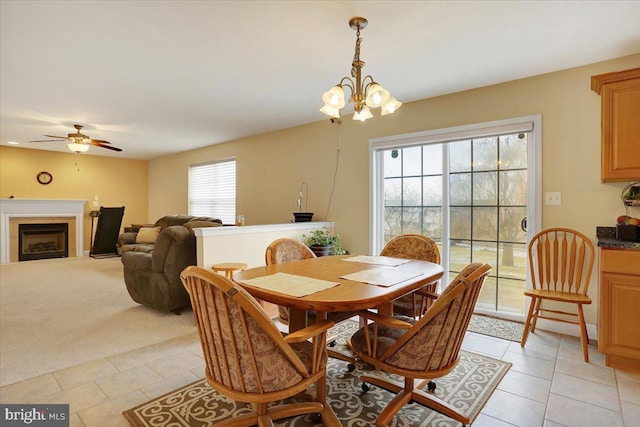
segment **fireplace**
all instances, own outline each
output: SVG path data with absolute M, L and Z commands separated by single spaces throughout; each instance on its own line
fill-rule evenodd
M 19 245 L 19 261 L 24 261 L 42 259 L 68 257 L 69 253 L 68 248 L 68 223 L 46 223 L 42 224 L 19 224 L 19 235 L 18 239 Z
M 54 256 L 63 257 L 78 257 L 83 256 L 84 208 L 87 200 L 55 200 L 33 199 L 2 199 L 0 201 L 0 263 L 18 262 L 22 260 L 20 256 L 22 240 L 20 236 L 20 226 L 25 224 L 34 225 L 41 224 L 58 226 L 62 224 L 67 226 L 67 235 L 66 240 L 62 240 L 58 237 L 52 240 L 52 233 L 48 232 L 43 234 L 48 234 L 47 239 L 43 238 L 32 243 L 37 243 L 30 252 L 39 250 L 43 252 L 56 252 Z M 67 255 L 61 255 L 61 250 L 65 251 Z M 57 246 L 55 251 L 51 242 Z M 28 249 L 28 244 L 24 247 Z

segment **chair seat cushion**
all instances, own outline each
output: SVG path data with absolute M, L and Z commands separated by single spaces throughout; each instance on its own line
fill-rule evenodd
M 136 252 L 151 253 L 154 248 L 154 244 L 135 243 L 133 244 L 127 244 L 123 245 L 118 249 L 120 255 L 121 255 L 127 252 Z
M 407 331 L 403 329 L 394 328 L 380 324 L 378 326 L 377 349 L 377 353 L 374 357 L 378 358 L 402 336 Z M 353 350 L 358 354 L 367 354 L 367 348 L 365 328 L 361 328 L 351 337 L 351 345 Z M 399 315 L 395 315 L 393 317 L 408 323 L 415 324 L 416 320 L 410 317 Z M 369 334 L 370 340 L 374 335 L 374 324 L 370 323 L 367 327 L 369 330 Z
M 592 300 L 589 296 L 580 294 L 565 292 L 555 291 L 536 289 L 531 289 L 524 292 L 526 296 L 534 297 L 538 297 L 544 299 L 566 302 L 576 303 L 583 304 L 591 304 Z

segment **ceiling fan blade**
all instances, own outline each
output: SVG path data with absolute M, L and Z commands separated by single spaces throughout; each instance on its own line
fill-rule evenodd
M 89 142 L 93 144 L 94 142 L 96 143 L 107 144 L 111 144 L 110 142 L 103 140 L 102 140 L 93 139 Z
M 114 151 L 121 152 L 122 150 L 122 149 L 109 145 L 105 145 L 98 143 L 93 143 L 93 140 L 91 144 L 92 145 L 97 146 L 103 148 L 109 149 Z
M 46 135 L 43 135 L 50 138 L 56 138 L 60 139 L 67 140 L 67 137 L 63 136 Z
M 42 142 L 63 142 L 67 140 L 65 139 L 54 139 L 50 140 L 41 140 L 27 141 L 29 142 L 33 142 L 37 143 Z

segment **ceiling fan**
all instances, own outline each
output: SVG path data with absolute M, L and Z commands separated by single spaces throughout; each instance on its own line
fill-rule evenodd
M 81 133 L 82 125 L 74 124 L 74 128 L 78 131 L 75 133 L 70 133 L 67 137 L 50 135 L 44 135 L 44 136 L 55 139 L 28 141 L 31 142 L 54 142 L 67 141 L 68 149 L 77 153 L 88 151 L 90 145 L 96 146 L 119 152 L 123 149 L 112 146 L 110 142 L 103 140 L 90 139 L 88 136 Z

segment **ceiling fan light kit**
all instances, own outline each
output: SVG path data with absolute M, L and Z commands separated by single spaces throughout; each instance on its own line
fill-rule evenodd
M 56 139 L 29 141 L 30 142 L 59 142 L 66 141 L 68 149 L 78 154 L 88 151 L 91 145 L 104 148 L 119 152 L 123 151 L 120 148 L 112 146 L 110 142 L 103 140 L 97 140 L 89 138 L 88 136 L 81 133 L 83 125 L 75 124 L 76 133 L 69 133 L 67 137 L 50 135 L 44 135 L 47 137 Z
M 330 117 L 340 118 L 340 111 L 346 104 L 344 89 L 345 85 L 352 91 L 349 100 L 353 105 L 354 114 L 352 119 L 363 121 L 373 117 L 370 108 L 381 108 L 381 115 L 393 114 L 402 104 L 368 74 L 364 79 L 361 75 L 365 62 L 360 59 L 360 46 L 361 42 L 360 31 L 366 27 L 368 23 L 367 19 L 360 17 L 352 17 L 349 22 L 349 26 L 356 31 L 356 42 L 354 58 L 352 64 L 351 77 L 343 77 L 338 84 L 323 94 L 322 99 L 325 105 L 319 110 Z
M 67 145 L 70 150 L 77 153 L 85 152 L 89 150 L 89 146 L 87 143 L 79 142 L 81 143 L 75 142 L 71 142 L 67 144 Z

